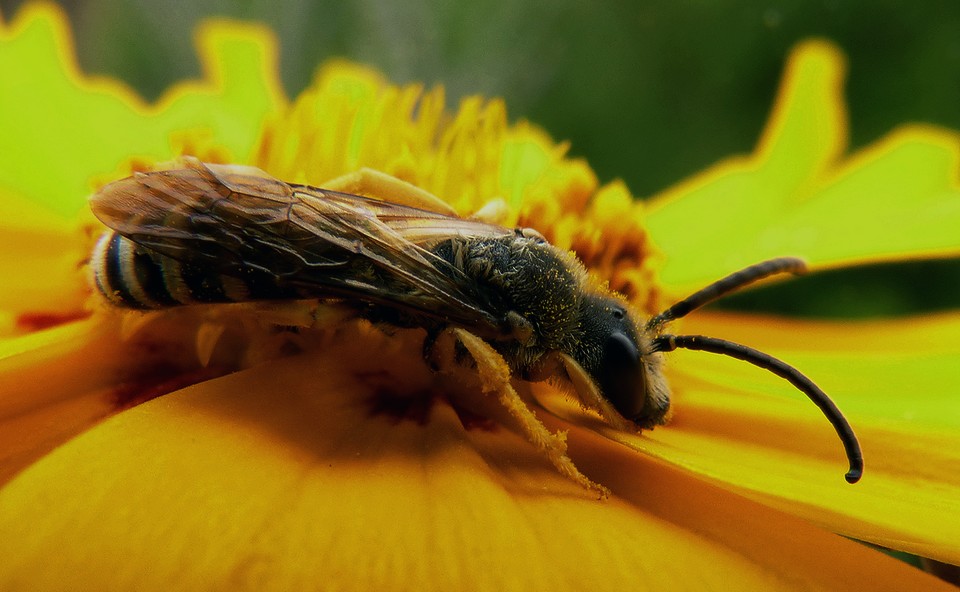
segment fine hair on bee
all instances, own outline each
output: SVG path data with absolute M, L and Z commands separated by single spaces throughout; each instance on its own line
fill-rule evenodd
M 564 436 L 548 431 L 511 384 L 512 377 L 535 381 L 557 376 L 569 378 L 577 397 L 616 429 L 649 429 L 668 421 L 671 394 L 662 371 L 662 354 L 681 347 L 736 357 L 785 378 L 817 404 L 839 434 L 850 463 L 847 481 L 858 481 L 863 465 L 859 444 L 849 424 L 825 393 L 796 369 L 768 355 L 745 346 L 710 337 L 666 334 L 663 329 L 672 321 L 747 284 L 778 273 L 803 271 L 800 259 L 782 258 L 759 263 L 719 280 L 641 324 L 623 299 L 592 279 L 576 256 L 551 245 L 535 229 L 509 229 L 484 219 L 459 217 L 444 201 L 404 181 L 366 168 L 334 180 L 319 188 L 283 182 L 254 167 L 208 164 L 186 157 L 179 168 L 137 174 L 105 186 L 90 199 L 92 211 L 110 230 L 99 241 L 90 259 L 94 286 L 113 306 L 146 311 L 200 303 L 322 299 L 376 324 L 425 328 L 427 349 L 439 340 L 456 340 L 474 359 L 484 390 L 497 395 L 529 440 L 541 450 L 561 473 L 604 496 L 607 489 L 582 475 L 567 455 Z

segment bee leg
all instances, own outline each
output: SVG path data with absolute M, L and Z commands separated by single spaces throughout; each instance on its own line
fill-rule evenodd
M 470 219 L 490 224 L 500 225 L 504 225 L 510 217 L 511 209 L 505 200 L 501 198 L 496 198 L 487 202 L 479 209 L 469 216 Z
M 566 432 L 551 433 L 522 399 L 510 383 L 510 370 L 502 356 L 486 342 L 470 332 L 457 328 L 450 328 L 453 337 L 466 348 L 475 361 L 484 393 L 496 393 L 501 403 L 518 422 L 528 440 L 544 453 L 557 470 L 563 475 L 591 491 L 597 492 L 603 499 L 611 493 L 606 487 L 594 482 L 580 472 L 566 453 Z
M 428 328 L 422 346 L 422 355 L 425 362 L 432 372 L 439 372 L 444 368 L 452 366 L 454 361 L 454 356 L 443 350 L 438 343 L 439 338 L 448 329 L 444 328 Z
M 596 384 L 589 375 L 575 359 L 566 354 L 556 352 L 552 354 L 557 356 L 573 386 L 578 398 L 585 407 L 595 409 L 607 423 L 616 429 L 636 433 L 637 429 L 633 423 L 623 417 L 602 394 Z
M 323 183 L 323 188 L 336 191 L 369 197 L 382 200 L 388 200 L 393 203 L 426 210 L 450 216 L 457 216 L 457 212 L 448 204 L 440 198 L 413 184 L 383 172 L 365 167 Z

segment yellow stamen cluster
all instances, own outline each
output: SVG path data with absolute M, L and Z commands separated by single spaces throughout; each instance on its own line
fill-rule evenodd
M 650 256 L 652 249 L 643 226 L 642 205 L 635 202 L 625 186 L 618 182 L 599 188 L 596 176 L 584 161 L 566 157 L 567 146 L 555 143 L 544 131 L 524 121 L 510 125 L 503 102 L 472 97 L 463 100 L 454 115 L 446 111 L 442 86 L 426 91 L 420 85 L 390 86 L 374 71 L 352 64 L 334 61 L 322 67 L 313 86 L 301 95 L 287 112 L 267 122 L 251 162 L 280 179 L 320 186 L 366 166 L 399 178 L 442 198 L 463 216 L 506 204 L 498 223 L 536 228 L 555 246 L 574 251 L 594 274 L 647 313 L 658 308 Z

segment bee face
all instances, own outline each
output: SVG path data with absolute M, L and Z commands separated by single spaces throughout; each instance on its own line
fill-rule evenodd
M 616 411 L 641 428 L 650 428 L 664 423 L 669 406 L 669 394 L 659 368 L 660 354 L 650 351 L 649 339 L 638 327 L 629 309 L 616 299 L 605 296 L 586 294 L 580 312 L 583 333 L 572 355 L 584 368 Z

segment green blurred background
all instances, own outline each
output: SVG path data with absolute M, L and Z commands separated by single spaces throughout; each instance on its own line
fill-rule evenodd
M 637 196 L 649 196 L 728 155 L 751 151 L 769 112 L 787 55 L 794 44 L 813 35 L 831 39 L 845 51 L 850 65 L 846 91 L 850 112 L 851 150 L 869 144 L 903 122 L 928 122 L 960 130 L 960 1 L 948 0 L 921 2 L 824 0 L 635 2 L 607 0 L 575 0 L 510 2 L 502 0 L 362 0 L 228 1 L 158 2 L 147 0 L 78 0 L 61 3 L 72 18 L 81 66 L 88 72 L 122 78 L 152 100 L 174 81 L 201 75 L 191 35 L 198 20 L 215 15 L 264 22 L 280 34 L 282 80 L 291 97 L 307 85 L 317 64 L 331 56 L 344 56 L 376 66 L 395 82 L 444 83 L 452 105 L 461 96 L 475 93 L 506 98 L 512 118 L 527 118 L 545 127 L 556 139 L 572 141 L 572 154 L 586 157 L 604 182 L 622 177 Z M 950 261 L 881 266 L 823 274 L 756 290 L 727 300 L 725 306 L 811 315 L 870 316 L 956 307 L 960 293 L 960 263 Z M 23 2 L 0 0 L 0 10 L 8 20 Z

